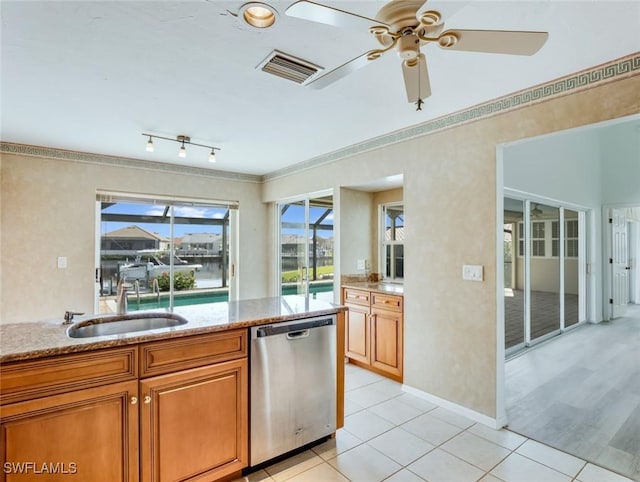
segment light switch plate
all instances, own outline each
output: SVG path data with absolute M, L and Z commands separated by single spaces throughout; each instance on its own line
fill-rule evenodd
M 67 268 L 67 257 L 61 256 L 57 258 L 57 266 L 59 269 L 63 269 Z
M 366 268 L 366 259 L 358 259 L 357 262 L 357 269 L 360 270 L 365 270 Z
M 463 265 L 462 276 L 463 280 L 478 281 L 483 281 L 483 265 Z

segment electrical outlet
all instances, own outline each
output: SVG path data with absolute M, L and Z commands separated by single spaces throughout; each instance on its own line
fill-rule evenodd
M 60 269 L 66 269 L 67 267 L 67 257 L 61 256 L 57 258 L 57 267 Z
M 366 268 L 366 259 L 358 259 L 357 262 L 357 270 L 365 270 Z
M 483 281 L 483 265 L 463 265 L 462 276 L 463 280 L 478 281 Z

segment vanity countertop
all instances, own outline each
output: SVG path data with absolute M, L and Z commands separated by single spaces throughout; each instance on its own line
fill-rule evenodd
M 344 288 L 358 289 L 363 290 L 389 294 L 404 295 L 403 285 L 398 283 L 378 282 L 353 282 L 351 283 L 345 283 L 341 286 Z
M 153 341 L 221 331 L 337 313 L 346 310 L 345 307 L 307 297 L 291 295 L 287 296 L 177 307 L 170 311 L 189 320 L 187 324 L 166 328 L 87 338 L 71 338 L 67 336 L 68 325 L 62 325 L 63 317 L 32 322 L 0 324 L 0 363 L 38 358 Z M 159 310 L 147 310 L 130 313 L 169 313 L 168 308 Z M 74 323 L 98 316 L 76 316 Z

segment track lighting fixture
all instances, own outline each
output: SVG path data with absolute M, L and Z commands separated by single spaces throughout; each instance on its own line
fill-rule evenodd
M 154 148 L 153 139 L 160 139 L 180 143 L 180 147 L 177 155 L 181 158 L 186 158 L 186 145 L 191 145 L 210 149 L 209 162 L 216 163 L 216 155 L 215 150 L 222 150 L 216 147 L 192 142 L 189 136 L 183 135 L 178 135 L 175 139 L 146 133 L 142 133 L 143 136 L 148 137 L 148 140 L 146 144 L 146 151 L 153 152 Z

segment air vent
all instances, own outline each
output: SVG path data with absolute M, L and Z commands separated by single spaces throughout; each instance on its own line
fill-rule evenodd
M 271 54 L 256 67 L 267 73 L 302 84 L 319 72 L 322 68 L 311 63 L 276 50 L 274 50 Z

